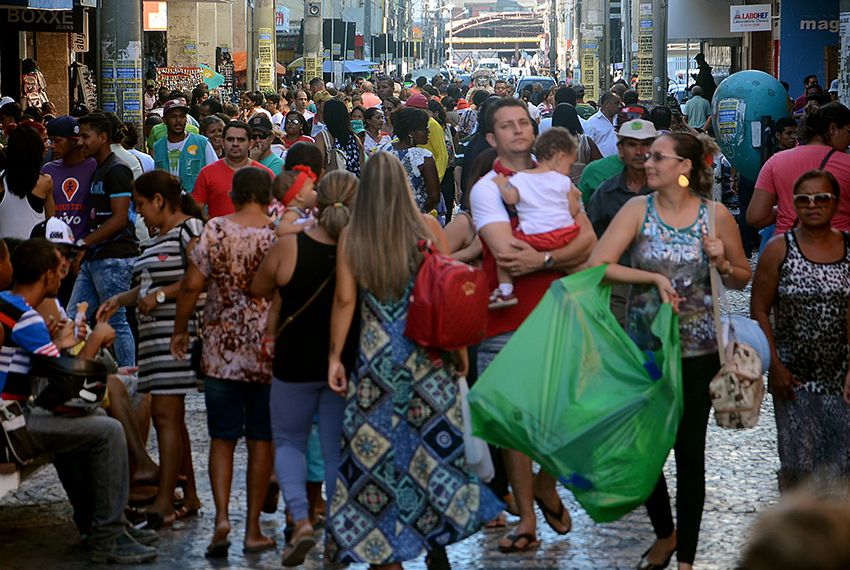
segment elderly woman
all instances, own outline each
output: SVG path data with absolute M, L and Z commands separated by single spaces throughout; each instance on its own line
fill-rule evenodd
M 769 387 L 774 399 L 780 462 L 779 482 L 780 490 L 787 490 L 818 469 L 845 476 L 850 472 L 850 406 L 850 377 L 848 373 L 848 300 L 850 296 L 850 236 L 831 227 L 839 202 L 839 185 L 834 175 L 822 170 L 805 172 L 793 185 L 793 202 L 799 226 L 770 241 L 759 260 L 752 289 L 751 314 L 763 327 L 771 347 Z M 769 317 L 772 308 L 774 315 L 773 325 Z
M 657 538 L 637 567 L 643 569 L 665 568 L 675 552 L 680 570 L 693 568 L 705 495 L 705 438 L 710 408 L 708 385 L 720 367 L 712 309 L 712 296 L 709 277 L 710 263 L 717 267 L 727 288 L 743 289 L 751 274 L 734 218 L 722 204 L 709 201 L 714 176 L 705 159 L 716 146 L 691 135 L 673 132 L 656 139 L 647 156 L 646 169 L 648 186 L 655 191 L 649 196 L 635 196 L 621 209 L 599 241 L 591 257 L 590 264 L 607 264 L 606 277 L 610 282 L 631 284 L 626 329 L 642 350 L 656 350 L 658 341 L 651 332 L 651 325 L 662 302 L 671 302 L 678 312 L 681 343 L 684 410 L 674 447 L 677 472 L 677 500 L 678 536 L 674 525 L 665 477 L 661 473 L 656 488 L 645 503 Z M 716 239 L 709 236 L 709 208 L 716 208 Z M 631 267 L 620 265 L 619 258 L 631 249 Z
M 244 552 L 256 552 L 276 546 L 273 539 L 262 534 L 259 525 L 259 515 L 267 492 L 273 461 L 269 407 L 271 375 L 271 363 L 262 352 L 261 344 L 269 307 L 269 301 L 250 295 L 250 285 L 255 273 L 274 238 L 274 229 L 267 210 L 271 200 L 271 178 L 268 172 L 252 167 L 237 170 L 233 178 L 231 196 L 236 212 L 209 220 L 189 255 L 190 262 L 177 299 L 177 309 L 170 349 L 175 357 L 183 358 L 188 350 L 188 321 L 200 293 L 206 288 L 207 294 L 201 336 L 203 340 L 202 366 L 205 376 L 205 397 L 210 445 L 209 471 L 216 512 L 214 534 L 207 551 L 208 557 L 223 557 L 227 555 L 231 527 L 228 510 L 233 472 L 233 456 L 237 441 L 244 436 L 248 447 L 247 486 L 247 511 Z

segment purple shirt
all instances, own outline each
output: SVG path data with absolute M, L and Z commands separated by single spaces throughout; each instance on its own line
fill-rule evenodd
M 52 176 L 54 189 L 53 193 L 56 209 L 55 216 L 70 226 L 76 239 L 84 238 L 87 234 L 91 217 L 90 195 L 91 181 L 98 162 L 93 158 L 88 158 L 73 166 L 66 166 L 63 160 L 56 160 L 43 165 L 41 172 Z

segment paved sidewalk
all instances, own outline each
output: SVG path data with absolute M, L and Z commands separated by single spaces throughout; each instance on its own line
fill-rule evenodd
M 718 429 L 711 418 L 707 443 L 707 495 L 696 565 L 697 569 L 733 569 L 755 515 L 777 501 L 776 476 L 778 461 L 771 397 L 766 398 L 758 428 L 738 432 Z M 565 537 L 556 536 L 544 523 L 538 535 L 543 544 L 535 553 L 503 555 L 495 547 L 504 530 L 488 530 L 449 548 L 449 557 L 456 570 L 527 569 L 598 569 L 633 568 L 654 537 L 643 507 L 616 523 L 597 525 L 589 519 L 564 488 L 560 492 L 574 518 L 573 531 Z M 95 567 L 79 545 L 68 502 L 52 467 L 47 467 L 25 482 L 20 490 L 0 500 L 0 570 L 26 569 L 81 570 Z M 206 470 L 208 445 L 203 398 L 196 394 L 187 399 L 187 420 L 190 426 L 195 467 L 204 508 L 199 517 L 179 522 L 174 528 L 161 531 L 158 560 L 145 568 L 190 570 L 209 568 L 280 568 L 281 543 L 275 551 L 246 557 L 241 551 L 241 534 L 244 529 L 245 488 L 244 475 L 246 456 L 244 445 L 238 447 L 231 509 L 233 528 L 230 538 L 233 542 L 227 562 L 210 562 L 202 556 L 213 531 L 212 499 Z M 264 531 L 282 541 L 283 521 L 282 508 L 276 515 L 263 515 Z M 675 490 L 672 455 L 666 467 L 671 493 Z M 318 569 L 322 567 L 317 548 L 305 568 Z M 407 569 L 425 570 L 423 558 L 404 565 Z M 735 294 L 732 303 L 741 311 L 747 295 Z M 352 570 L 365 570 L 366 565 L 351 565 Z

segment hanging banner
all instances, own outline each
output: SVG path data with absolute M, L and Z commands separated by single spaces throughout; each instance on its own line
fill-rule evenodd
M 730 32 L 737 32 L 772 31 L 771 15 L 772 17 L 772 6 L 769 4 L 761 4 L 757 5 L 730 6 Z
M 156 68 L 156 82 L 158 87 L 167 87 L 170 91 L 177 90 L 186 92 L 191 90 L 204 81 L 203 70 L 199 67 L 189 67 L 172 66 Z
M 258 28 L 258 45 L 257 54 L 258 58 L 257 85 L 259 90 L 265 92 L 275 92 L 275 72 L 274 43 L 273 32 L 271 28 Z

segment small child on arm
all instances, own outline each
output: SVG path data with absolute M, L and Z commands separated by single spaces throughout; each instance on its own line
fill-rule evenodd
M 277 203 L 274 207 L 275 212 L 270 213 L 275 219 L 277 225 L 276 236 L 279 237 L 287 234 L 300 232 L 316 223 L 313 211 L 316 205 L 316 192 L 314 186 L 317 177 L 308 166 L 296 165 L 293 170 L 285 170 L 276 177 L 273 188 L 273 195 Z M 280 211 L 282 205 L 282 214 Z
M 505 247 L 513 236 L 525 242 L 538 251 L 547 252 L 564 247 L 578 235 L 580 229 L 575 220 L 582 209 L 580 191 L 572 184 L 568 175 L 577 155 L 577 140 L 563 127 L 553 127 L 538 137 L 534 148 L 538 163 L 534 168 L 516 173 L 509 178 L 501 174 L 493 178 L 505 203 L 516 207 L 519 223 L 512 236 L 506 231 L 504 236 L 495 236 Z M 492 291 L 489 308 L 494 309 L 516 305 L 518 300 L 514 293 L 513 280 L 507 271 L 497 265 L 498 288 Z

